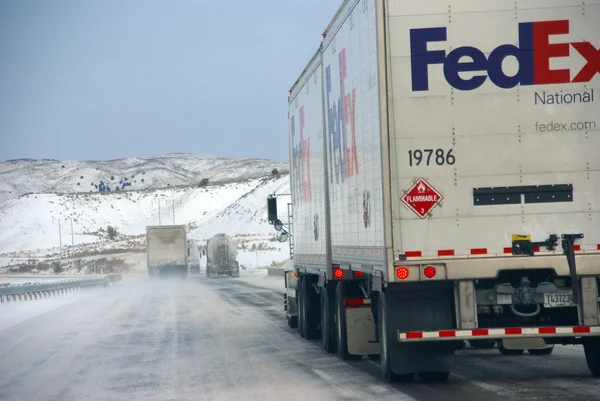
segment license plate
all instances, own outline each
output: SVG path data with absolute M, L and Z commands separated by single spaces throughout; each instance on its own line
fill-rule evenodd
M 512 295 L 510 294 L 497 294 L 497 304 L 500 305 L 508 305 L 512 304 Z
M 560 291 L 558 292 L 548 292 L 544 293 L 544 307 L 548 308 L 559 307 L 563 307 L 574 306 L 573 299 L 573 295 L 572 291 Z

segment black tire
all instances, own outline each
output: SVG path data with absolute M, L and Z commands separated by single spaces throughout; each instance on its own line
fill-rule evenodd
M 554 346 L 551 347 L 542 349 L 528 349 L 529 354 L 539 356 L 551 355 L 554 349 Z
M 387 303 L 385 294 L 382 291 L 379 295 L 379 308 L 378 315 L 379 317 L 378 321 L 379 327 L 380 361 L 382 373 L 385 380 L 389 382 L 408 382 L 414 379 L 415 373 L 399 374 L 393 372 L 391 358 L 391 350 L 390 346 L 394 340 L 393 335 L 390 335 L 390 330 L 388 329 L 387 316 Z
M 301 337 L 305 337 L 305 326 L 304 319 L 305 321 L 306 312 L 304 306 L 304 294 L 302 290 L 302 284 L 304 281 L 304 276 L 299 277 L 299 282 L 298 301 L 297 299 L 298 305 L 298 331 Z
M 339 281 L 336 286 L 335 295 L 335 317 L 336 327 L 335 325 L 336 341 L 337 346 L 336 350 L 338 357 L 343 360 L 356 360 L 361 358 L 363 356 L 348 354 L 347 337 L 347 333 L 345 313 L 344 297 L 347 295 L 346 283 L 342 281 Z
M 301 286 L 300 290 L 302 301 L 302 307 L 299 313 L 303 316 L 299 321 L 299 325 L 302 325 L 301 332 L 305 338 L 310 340 L 319 338 L 320 310 L 320 305 L 318 294 L 312 290 L 312 286 L 307 276 L 304 276 L 301 281 L 300 286 Z
M 587 364 L 590 371 L 595 377 L 600 377 L 600 337 L 595 337 L 593 338 L 588 338 L 584 343 L 584 348 L 586 359 Z
M 436 371 L 433 371 L 429 372 L 419 372 L 419 376 L 426 382 L 443 382 L 447 381 L 448 377 L 450 376 L 451 372 L 442 371 L 438 372 Z
M 491 340 L 469 340 L 469 344 L 474 348 L 479 349 L 489 349 L 494 348 L 495 344 L 495 341 Z
M 306 338 L 310 340 L 316 339 L 320 339 L 321 308 L 320 303 L 320 295 L 315 291 L 311 282 L 307 278 L 305 281 L 305 300 L 307 329 L 306 334 Z
M 336 352 L 336 328 L 333 310 L 334 310 L 333 305 L 335 305 L 334 298 L 335 300 L 335 294 L 332 288 L 325 285 L 321 290 L 321 340 L 322 348 L 328 353 L 332 353 Z
M 296 316 L 291 316 L 291 317 L 287 319 L 288 326 L 293 329 L 296 329 L 298 326 L 298 317 Z
M 524 349 L 516 349 L 514 350 L 505 348 L 503 345 L 502 340 L 498 340 L 498 348 L 500 352 L 502 355 L 511 356 L 521 355 L 524 353 Z

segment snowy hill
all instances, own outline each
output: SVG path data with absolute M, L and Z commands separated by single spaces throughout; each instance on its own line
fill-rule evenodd
M 0 162 L 0 201 L 28 193 L 81 193 L 100 192 L 102 184 L 111 190 L 134 190 L 153 189 L 198 184 L 204 179 L 215 182 L 246 180 L 269 175 L 274 168 L 283 173 L 287 171 L 287 164 L 271 160 L 244 158 L 231 158 L 186 154 L 171 154 L 152 158 L 132 158 L 107 161 L 68 161 L 23 159 Z
M 186 155 L 171 155 L 154 159 L 128 159 L 110 162 L 97 162 L 16 161 L 1 163 L 0 187 L 31 193 L 0 200 L 0 267 L 24 258 L 41 257 L 50 259 L 58 256 L 61 242 L 63 257 L 111 249 L 124 249 L 143 248 L 146 225 L 171 224 L 187 224 L 190 239 L 205 240 L 215 234 L 223 232 L 235 237 L 241 247 L 252 253 L 240 252 L 241 263 L 251 267 L 281 262 L 288 258 L 288 244 L 274 241 L 274 230 L 266 221 L 266 198 L 271 193 L 289 193 L 289 177 L 287 173 L 272 175 L 272 170 L 286 171 L 287 164 L 265 160 L 235 159 Z M 86 181 L 100 182 L 100 178 L 110 174 L 121 180 L 125 173 L 146 178 L 138 191 L 136 185 L 128 186 L 125 190 L 105 192 L 78 192 L 72 176 L 84 175 Z M 116 240 L 109 240 L 105 231 L 108 225 L 115 226 L 119 235 Z M 210 178 L 209 184 L 197 185 L 200 178 Z M 281 205 L 282 216 L 286 208 Z

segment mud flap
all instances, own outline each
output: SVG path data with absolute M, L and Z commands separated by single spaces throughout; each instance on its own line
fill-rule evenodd
M 455 318 L 453 314 L 454 290 L 452 283 L 443 282 L 417 283 L 394 288 L 388 288 L 386 295 L 388 334 L 390 338 L 398 339 L 398 333 L 419 330 L 427 330 L 436 329 L 451 330 L 455 329 Z M 437 341 L 413 343 L 395 342 L 390 347 L 390 364 L 392 371 L 396 374 L 408 374 L 416 372 L 452 372 L 455 367 L 455 358 L 454 351 L 457 345 L 451 342 Z
M 360 298 L 345 298 L 345 306 L 348 353 L 354 355 L 375 355 L 379 354 L 379 345 L 375 333 L 375 324 L 373 314 L 371 310 L 371 300 Z

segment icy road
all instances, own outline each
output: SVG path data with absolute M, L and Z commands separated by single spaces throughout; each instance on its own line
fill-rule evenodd
M 237 279 L 191 278 L 187 281 L 151 281 L 144 276 L 130 278 L 105 290 L 91 292 L 53 308 L 42 308 L 28 318 L 6 322 L 0 329 L 0 399 L 5 400 L 236 400 L 433 400 L 600 400 L 600 380 L 590 377 L 581 347 L 557 347 L 551 356 L 501 356 L 496 349 L 486 350 L 465 349 L 459 352 L 458 368 L 447 383 L 429 385 L 418 381 L 408 384 L 391 385 L 382 381 L 375 361 L 345 362 L 323 352 L 318 343 L 302 340 L 296 331 L 288 328 L 282 311 L 281 278 L 248 276 Z M 24 302 L 8 306 L 14 314 L 16 308 L 32 308 Z M 0 303 L 0 320 L 7 316 L 2 310 L 8 305 Z

